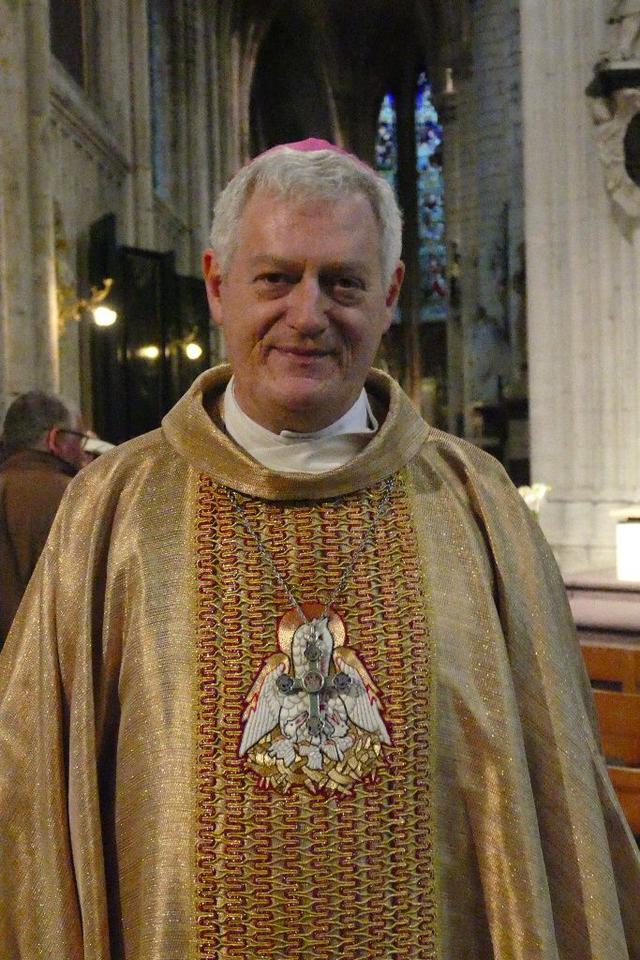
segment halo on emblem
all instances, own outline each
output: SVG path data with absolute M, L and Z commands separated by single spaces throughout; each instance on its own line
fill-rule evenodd
M 277 637 L 280 650 L 288 656 L 290 655 L 292 639 L 295 632 L 304 622 L 295 608 L 286 612 L 280 619 L 277 626 Z M 339 647 L 345 644 L 346 630 L 344 622 L 336 611 L 330 608 L 328 612 L 328 626 L 334 641 L 334 647 Z M 301 604 L 306 617 L 310 621 L 321 616 L 324 610 L 324 605 L 318 602 L 310 602 Z

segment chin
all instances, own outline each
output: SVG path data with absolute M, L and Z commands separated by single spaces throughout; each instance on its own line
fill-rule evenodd
M 279 385 L 276 393 L 282 406 L 293 411 L 307 411 L 317 409 L 318 404 L 327 405 L 336 404 L 337 398 L 330 386 L 326 383 L 318 380 L 306 380 L 302 382 L 297 382 Z
M 281 420 L 288 424 L 282 429 L 289 429 L 298 432 L 312 432 L 328 426 L 342 416 L 350 406 L 349 401 L 342 401 L 336 397 L 318 391 L 314 393 L 290 393 L 280 398 L 279 406 L 281 413 Z

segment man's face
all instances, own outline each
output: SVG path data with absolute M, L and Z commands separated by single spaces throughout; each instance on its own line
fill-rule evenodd
M 369 201 L 359 193 L 338 201 L 286 199 L 270 192 L 258 191 L 248 200 L 241 219 L 236 250 L 224 276 L 213 250 L 204 252 L 204 266 L 208 298 L 214 321 L 223 328 L 228 356 L 234 372 L 236 398 L 247 415 L 275 433 L 285 429 L 307 432 L 321 429 L 341 417 L 356 400 L 377 351 L 382 334 L 390 324 L 404 272 L 400 263 L 388 285 L 381 272 L 378 226 Z

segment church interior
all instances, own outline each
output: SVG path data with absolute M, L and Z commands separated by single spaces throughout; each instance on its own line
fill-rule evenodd
M 153 428 L 199 372 L 224 358 L 224 344 L 209 321 L 200 268 L 215 198 L 244 162 L 274 144 L 314 137 L 329 139 L 376 167 L 394 185 L 403 211 L 406 279 L 396 317 L 383 343 L 379 363 L 397 378 L 429 422 L 480 445 L 501 460 L 516 486 L 537 486 L 539 520 L 563 571 L 587 646 L 600 630 L 626 637 L 640 634 L 639 585 L 614 585 L 618 533 L 640 531 L 640 57 L 636 13 L 628 49 L 622 50 L 624 21 L 607 0 L 393 0 L 52 0 L 20 5 L 2 0 L 0 128 L 0 413 L 19 393 L 35 388 L 59 392 L 82 410 L 86 424 L 114 444 Z M 624 692 L 639 694 L 640 669 L 626 649 Z M 640 738 L 630 761 L 640 763 Z

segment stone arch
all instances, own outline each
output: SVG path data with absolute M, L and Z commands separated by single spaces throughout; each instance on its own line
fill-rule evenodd
M 327 50 L 321 20 L 314 5 L 293 0 L 284 0 L 275 12 L 263 34 L 257 53 L 251 86 L 250 117 L 252 155 L 281 142 L 291 142 L 312 136 L 334 141 L 339 139 L 333 96 L 328 79 L 326 65 L 330 54 Z

